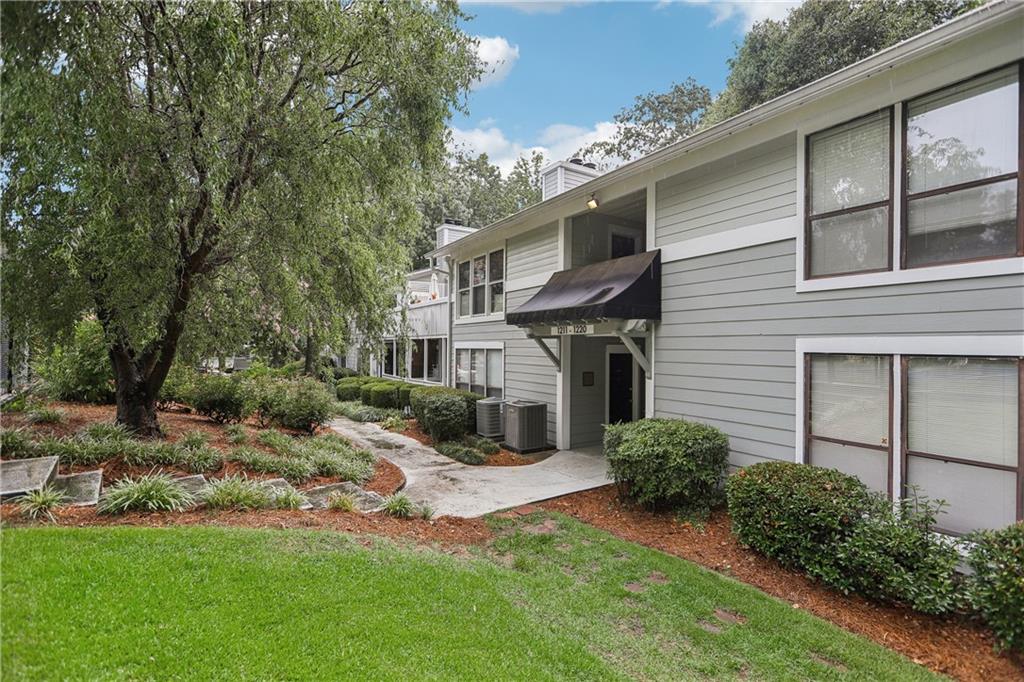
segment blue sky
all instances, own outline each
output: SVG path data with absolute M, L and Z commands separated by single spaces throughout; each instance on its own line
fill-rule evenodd
M 474 17 L 465 23 L 465 30 L 480 39 L 480 57 L 490 63 L 490 71 L 468 96 L 469 116 L 457 115 L 451 123 L 456 143 L 475 153 L 486 153 L 506 171 L 520 154 L 537 148 L 551 159 L 565 158 L 584 144 L 613 134 L 612 116 L 641 93 L 665 90 L 690 75 L 716 93 L 722 89 L 728 71 L 727 60 L 748 27 L 759 18 L 781 18 L 796 3 L 788 0 L 735 1 L 626 2 L 470 0 L 462 8 Z

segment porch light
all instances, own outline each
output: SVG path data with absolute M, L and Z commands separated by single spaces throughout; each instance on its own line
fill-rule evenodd
M 590 198 L 587 202 L 587 207 L 591 210 L 595 210 L 599 206 L 599 202 L 593 193 Z

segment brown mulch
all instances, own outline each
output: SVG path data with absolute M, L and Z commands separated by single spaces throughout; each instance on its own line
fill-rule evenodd
M 904 608 L 877 604 L 856 596 L 845 596 L 742 546 L 731 533 L 728 515 L 724 510 L 715 511 L 699 528 L 670 514 L 649 512 L 620 501 L 612 485 L 542 502 L 539 507 L 568 515 L 620 537 L 694 562 L 754 586 L 789 603 L 899 652 L 934 671 L 962 680 L 985 681 L 1024 679 L 1024 661 L 995 653 L 993 637 L 979 624 L 964 617 L 939 617 L 926 615 Z
M 61 410 L 66 418 L 59 424 L 28 424 L 24 413 L 3 414 L 3 427 L 13 428 L 24 427 L 37 437 L 48 435 L 58 437 L 71 436 L 90 423 L 114 421 L 116 410 L 115 405 L 99 405 L 57 401 L 46 403 L 51 407 Z M 189 432 L 200 431 L 208 436 L 210 445 L 226 453 L 236 447 L 229 441 L 225 426 L 182 408 L 173 408 L 158 412 L 158 421 L 167 441 L 175 442 Z M 129 466 L 118 457 L 98 465 L 59 465 L 60 474 L 92 470 L 103 466 L 103 485 L 109 485 L 126 476 L 138 476 L 152 472 L 153 468 L 148 466 Z M 373 477 L 363 487 L 387 496 L 402 488 L 406 482 L 400 469 L 392 463 L 378 458 Z M 279 478 L 279 474 L 265 474 L 249 471 L 237 462 L 225 462 L 216 470 L 206 473 L 207 477 L 219 478 L 227 475 L 243 474 L 252 479 L 264 480 Z M 262 427 L 251 417 L 243 423 L 250 430 L 246 446 L 273 454 L 272 450 L 257 440 L 258 432 L 271 429 Z M 303 489 L 343 481 L 338 477 L 314 477 L 296 488 Z M 182 468 L 164 465 L 160 469 L 173 474 L 188 475 L 192 473 Z M 276 429 L 290 435 L 300 435 L 298 431 Z M 322 428 L 317 433 L 334 433 L 328 428 Z
M 498 454 L 487 456 L 483 466 L 520 466 L 534 464 L 553 454 L 554 450 L 525 455 L 516 453 L 500 447 Z M 421 427 L 416 419 L 407 420 L 407 426 L 402 433 L 429 447 L 433 447 L 434 441 Z
M 99 515 L 93 507 L 62 507 L 55 511 L 56 525 L 68 527 L 109 526 L 131 526 L 164 527 L 202 525 L 225 526 L 264 529 L 306 529 L 327 530 L 357 534 L 371 534 L 405 539 L 424 544 L 438 543 L 445 546 L 480 545 L 490 540 L 492 535 L 485 521 L 479 518 L 469 519 L 445 516 L 429 520 L 419 519 L 400 519 L 381 514 L 364 514 L 357 512 L 273 510 L 243 511 L 211 510 L 198 509 L 193 511 L 149 513 L 134 512 L 115 516 Z M 7 526 L 38 525 L 24 519 L 13 503 L 0 505 L 0 515 Z

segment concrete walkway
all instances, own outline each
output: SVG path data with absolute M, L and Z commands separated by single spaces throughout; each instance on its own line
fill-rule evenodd
M 430 505 L 436 515 L 473 517 L 508 508 L 597 487 L 611 483 L 607 475 L 607 465 L 599 447 L 558 452 L 543 461 L 530 465 L 506 467 L 472 466 L 453 461 L 409 437 L 386 431 L 375 424 L 356 422 L 342 417 L 331 422 L 331 428 L 354 444 L 392 462 L 401 468 L 406 478 L 405 492 L 413 502 Z

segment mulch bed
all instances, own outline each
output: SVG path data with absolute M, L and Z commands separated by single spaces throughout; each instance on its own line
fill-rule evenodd
M 36 437 L 49 436 L 61 437 L 73 435 L 90 423 L 115 421 L 116 409 L 115 405 L 98 405 L 55 401 L 47 404 L 64 412 L 65 418 L 61 423 L 28 425 L 24 413 L 3 414 L 3 426 L 10 428 L 26 427 Z M 229 441 L 225 426 L 182 408 L 159 411 L 158 420 L 167 442 L 175 442 L 188 432 L 199 431 L 209 436 L 209 444 L 225 453 L 237 447 Z M 378 459 L 373 477 L 363 487 L 386 496 L 400 490 L 405 484 L 404 476 L 399 468 L 387 460 Z M 109 485 L 126 476 L 134 477 L 150 473 L 153 468 L 148 466 L 129 466 L 118 457 L 102 464 L 104 485 Z M 219 469 L 204 474 L 209 478 L 220 478 L 227 475 L 243 474 L 252 479 L 267 480 L 281 477 L 277 474 L 264 474 L 248 471 L 237 462 L 224 462 Z M 256 437 L 259 431 L 268 430 L 276 427 L 262 427 L 251 418 L 242 423 L 249 429 L 249 437 L 244 446 L 274 454 L 273 450 L 259 442 Z M 315 477 L 295 487 L 300 490 L 341 481 L 340 477 Z M 70 465 L 60 464 L 59 470 L 62 474 L 94 470 L 100 465 Z M 188 470 L 163 464 L 159 469 L 173 474 L 190 475 Z M 296 431 L 276 428 L 287 435 L 303 435 Z M 330 428 L 321 428 L 317 433 L 334 433 Z
M 93 507 L 63 507 L 55 510 L 56 525 L 76 527 L 99 526 L 132 526 L 163 527 L 201 525 L 224 526 L 264 529 L 306 529 L 327 530 L 364 535 L 368 534 L 407 539 L 417 543 L 428 544 L 436 543 L 446 546 L 481 545 L 490 540 L 492 535 L 485 521 L 479 518 L 469 519 L 445 516 L 430 520 L 393 518 L 381 513 L 367 514 L 356 512 L 274 510 L 238 511 L 197 509 L 192 511 L 151 513 L 133 512 L 121 515 L 99 515 Z M 39 525 L 23 518 L 13 503 L 0 505 L 0 514 L 6 526 Z
M 534 464 L 545 459 L 555 452 L 553 450 L 525 455 L 516 453 L 500 447 L 499 453 L 488 456 L 482 466 L 520 466 Z M 416 419 L 407 420 L 407 426 L 402 433 L 429 447 L 433 447 L 434 441 L 420 426 Z
M 985 681 L 1024 679 L 1024 661 L 995 653 L 994 640 L 983 626 L 964 617 L 937 617 L 918 613 L 909 609 L 876 604 L 857 596 L 845 596 L 742 546 L 731 533 L 729 517 L 724 510 L 715 511 L 704 523 L 695 526 L 668 513 L 652 513 L 620 501 L 612 485 L 542 502 L 539 507 L 569 515 L 621 538 L 678 556 L 740 580 L 836 624 L 899 652 L 934 671 L 962 680 Z

